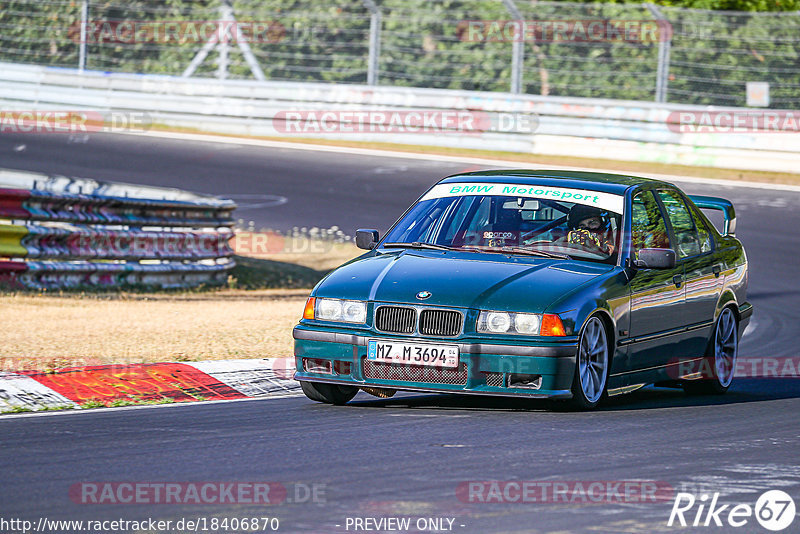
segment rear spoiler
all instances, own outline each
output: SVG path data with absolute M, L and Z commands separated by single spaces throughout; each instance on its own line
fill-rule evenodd
M 734 206 L 729 200 L 717 197 L 694 195 L 688 195 L 697 207 L 702 208 L 719 210 L 723 212 L 724 222 L 723 235 L 730 236 L 734 236 L 736 229 L 736 218 Z

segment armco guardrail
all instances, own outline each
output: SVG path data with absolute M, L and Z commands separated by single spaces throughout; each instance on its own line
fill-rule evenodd
M 141 123 L 132 130 L 145 128 L 148 122 L 212 132 L 250 135 L 379 141 L 408 144 L 472 148 L 552 155 L 562 155 L 785 172 L 795 172 L 800 165 L 800 134 L 782 130 L 715 133 L 713 126 L 696 133 L 682 131 L 674 125 L 679 112 L 693 113 L 701 120 L 720 108 L 639 102 L 432 89 L 312 83 L 197 79 L 147 75 L 115 74 L 16 64 L 0 63 L 0 110 L 90 110 L 121 113 L 138 112 Z M 477 112 L 485 124 L 496 125 L 513 113 L 527 117 L 533 131 L 499 131 L 495 128 L 483 128 L 466 134 L 457 132 L 359 131 L 336 126 L 332 128 L 309 127 L 306 120 L 294 131 L 289 131 L 284 120 L 288 111 L 326 111 L 462 111 Z M 734 114 L 761 113 L 761 109 L 725 108 Z M 1 131 L 14 131 L 14 120 L 0 123 Z
M 228 242 L 232 236 L 234 202 L 170 189 L 137 186 L 0 170 L 0 221 L 0 251 L 0 287 L 41 289 L 82 287 L 156 286 L 164 288 L 223 284 L 234 263 Z

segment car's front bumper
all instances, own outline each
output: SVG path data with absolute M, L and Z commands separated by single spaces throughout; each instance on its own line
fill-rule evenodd
M 294 329 L 296 367 L 295 380 L 320 382 L 371 388 L 381 388 L 397 390 L 542 398 L 570 398 L 578 340 L 571 338 L 560 342 L 531 345 L 520 345 L 446 340 L 395 338 L 384 335 L 366 335 L 300 325 Z M 375 376 L 375 368 L 366 363 L 367 344 L 370 339 L 389 339 L 427 343 L 458 344 L 461 361 L 457 372 L 439 374 L 440 369 L 391 364 L 391 378 Z M 331 361 L 328 372 L 310 372 L 303 363 L 308 359 Z M 512 382 L 520 377 L 540 377 L 523 388 Z

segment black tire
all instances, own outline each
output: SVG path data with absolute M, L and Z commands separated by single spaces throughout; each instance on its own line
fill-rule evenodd
M 729 389 L 735 370 L 735 366 L 738 355 L 738 321 L 736 315 L 731 307 L 726 307 L 720 314 L 714 327 L 706 352 L 702 368 L 711 370 L 711 376 L 703 379 L 687 381 L 683 383 L 684 393 L 691 395 L 722 395 Z M 725 320 L 729 321 L 732 326 L 732 341 L 733 352 L 731 357 L 731 376 L 720 378 L 718 370 L 716 350 L 721 340 L 719 338 L 724 335 L 722 325 Z
M 316 383 L 301 381 L 301 387 L 305 395 L 310 399 L 317 402 L 338 405 L 343 405 L 350 401 L 358 393 L 359 389 L 355 387 L 334 384 Z
M 579 338 L 578 349 L 572 386 L 572 398 L 565 403 L 568 409 L 578 411 L 585 411 L 594 409 L 597 405 L 607 397 L 608 376 L 612 357 L 610 348 L 608 332 L 604 321 L 597 315 L 593 315 L 584 323 Z M 594 371 L 593 393 L 587 394 L 581 374 L 581 359 L 586 348 L 597 350 L 602 344 L 604 348 L 604 360 L 602 376 Z M 586 338 L 591 336 L 595 341 Z M 599 355 L 596 363 L 600 363 Z M 593 346 L 585 347 L 587 343 Z M 600 336 L 594 339 L 595 335 Z

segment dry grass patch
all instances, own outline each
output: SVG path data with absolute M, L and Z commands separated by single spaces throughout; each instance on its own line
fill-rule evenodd
M 329 241 L 319 241 L 307 240 L 309 250 L 302 252 L 281 252 L 270 255 L 268 259 L 276 261 L 294 264 L 320 271 L 327 272 L 366 252 L 358 248 L 352 243 L 345 243 Z
M 37 293 L 27 292 L 0 294 L 0 330 L 3 334 L 3 342 L 0 346 L 0 370 L 48 369 L 81 365 L 114 364 L 272 357 L 290 357 L 293 353 L 292 329 L 302 315 L 304 304 L 312 286 L 330 270 L 363 252 L 350 243 L 316 243 L 300 252 L 270 254 L 268 259 L 237 257 L 237 266 L 231 275 L 231 285 L 236 288 L 179 292 Z
M 176 294 L 54 295 L 0 294 L 0 329 L 3 333 L 3 343 L 0 352 L 3 370 L 22 369 L 43 369 L 73 365 L 132 363 L 243 358 L 288 357 L 293 353 L 291 330 L 301 316 L 308 290 L 222 290 L 215 292 Z

